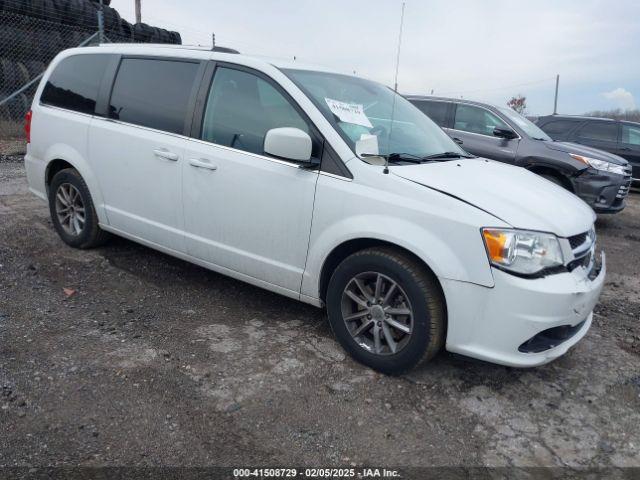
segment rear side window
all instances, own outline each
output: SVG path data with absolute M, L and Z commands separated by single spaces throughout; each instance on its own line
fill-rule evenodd
M 432 120 L 441 127 L 445 126 L 447 114 L 447 111 L 449 104 L 445 102 L 435 101 L 427 101 L 415 100 L 411 102 Z
M 618 126 L 616 123 L 594 122 L 589 122 L 580 129 L 577 135 L 578 139 L 612 142 L 617 142 L 617 136 Z
M 544 124 L 539 126 L 542 130 L 553 138 L 556 136 L 563 136 L 567 134 L 574 126 L 575 122 L 568 120 L 556 120 Z
M 126 58 L 120 64 L 113 88 L 109 108 L 109 116 L 120 121 L 173 133 L 183 134 L 189 101 L 199 67 L 198 63 L 171 60 Z
M 41 96 L 41 103 L 87 114 L 94 114 L 100 84 L 111 56 L 98 54 L 83 54 L 69 57 L 64 59 L 58 64 L 48 80 Z
M 637 127 L 629 125 L 622 125 L 622 143 L 629 145 L 640 146 L 640 126 Z

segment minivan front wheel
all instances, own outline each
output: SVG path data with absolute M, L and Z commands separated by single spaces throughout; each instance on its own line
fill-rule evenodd
M 330 324 L 338 340 L 354 359 L 376 370 L 390 374 L 398 374 L 432 358 L 441 348 L 444 342 L 445 308 L 442 294 L 435 276 L 416 259 L 409 255 L 390 248 L 372 248 L 355 253 L 344 260 L 333 273 L 327 291 L 327 309 Z
M 108 238 L 108 234 L 100 229 L 96 212 L 87 186 L 80 174 L 73 167 L 62 170 L 55 174 L 49 187 L 49 205 L 52 222 L 56 231 L 64 242 L 73 247 L 86 249 L 102 245 Z

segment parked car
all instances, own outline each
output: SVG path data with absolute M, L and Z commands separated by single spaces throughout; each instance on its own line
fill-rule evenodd
M 640 182 L 640 123 L 601 118 L 561 115 L 552 115 L 539 118 L 536 123 L 544 132 L 556 141 L 572 142 L 584 145 L 615 154 L 627 160 L 632 165 L 632 177 L 635 182 Z
M 26 123 L 29 144 L 25 162 L 30 191 L 48 201 L 53 225 L 64 243 L 77 248 L 96 247 L 115 234 L 204 267 L 327 310 L 330 324 L 339 342 L 356 360 L 385 373 L 399 373 L 433 357 L 441 348 L 511 366 L 538 366 L 563 354 L 587 333 L 605 276 L 605 260 L 597 258 L 593 211 L 575 196 L 524 169 L 469 156 L 426 116 L 387 87 L 361 78 L 318 70 L 303 65 L 190 48 L 113 45 L 64 51 L 51 63 L 39 86 Z
M 493 106 L 489 104 L 465 100 L 431 97 L 409 96 L 409 100 L 445 130 L 455 141 L 472 154 L 523 167 L 565 188 L 580 197 L 598 213 L 615 213 L 624 209 L 631 181 L 631 168 L 623 158 L 591 147 L 555 141 L 533 123 L 510 108 Z

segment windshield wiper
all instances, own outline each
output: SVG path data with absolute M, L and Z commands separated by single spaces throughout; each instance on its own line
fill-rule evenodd
M 538 137 L 532 137 L 532 139 L 539 141 L 547 141 L 547 139 L 546 138 Z
M 391 153 L 387 155 L 379 154 L 372 154 L 364 153 L 359 156 L 364 158 L 373 157 L 379 157 L 384 159 L 391 163 L 404 162 L 419 164 L 423 162 L 423 158 L 419 156 L 407 153 Z
M 434 160 L 445 159 L 466 158 L 478 158 L 474 156 L 462 154 L 458 152 L 443 152 L 440 153 L 429 155 L 422 157 L 422 160 Z

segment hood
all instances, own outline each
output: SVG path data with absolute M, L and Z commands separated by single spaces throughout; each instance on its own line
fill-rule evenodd
M 608 152 L 579 144 L 567 142 L 554 142 L 543 142 L 546 147 L 552 150 L 563 152 L 576 154 L 610 162 L 619 165 L 626 165 L 629 163 L 624 158 Z
M 391 172 L 400 177 L 453 196 L 491 214 L 515 228 L 551 232 L 562 237 L 572 236 L 589 230 L 595 220 L 595 214 L 589 206 L 576 196 L 551 182 L 522 168 L 480 158 L 424 164 L 390 167 Z

